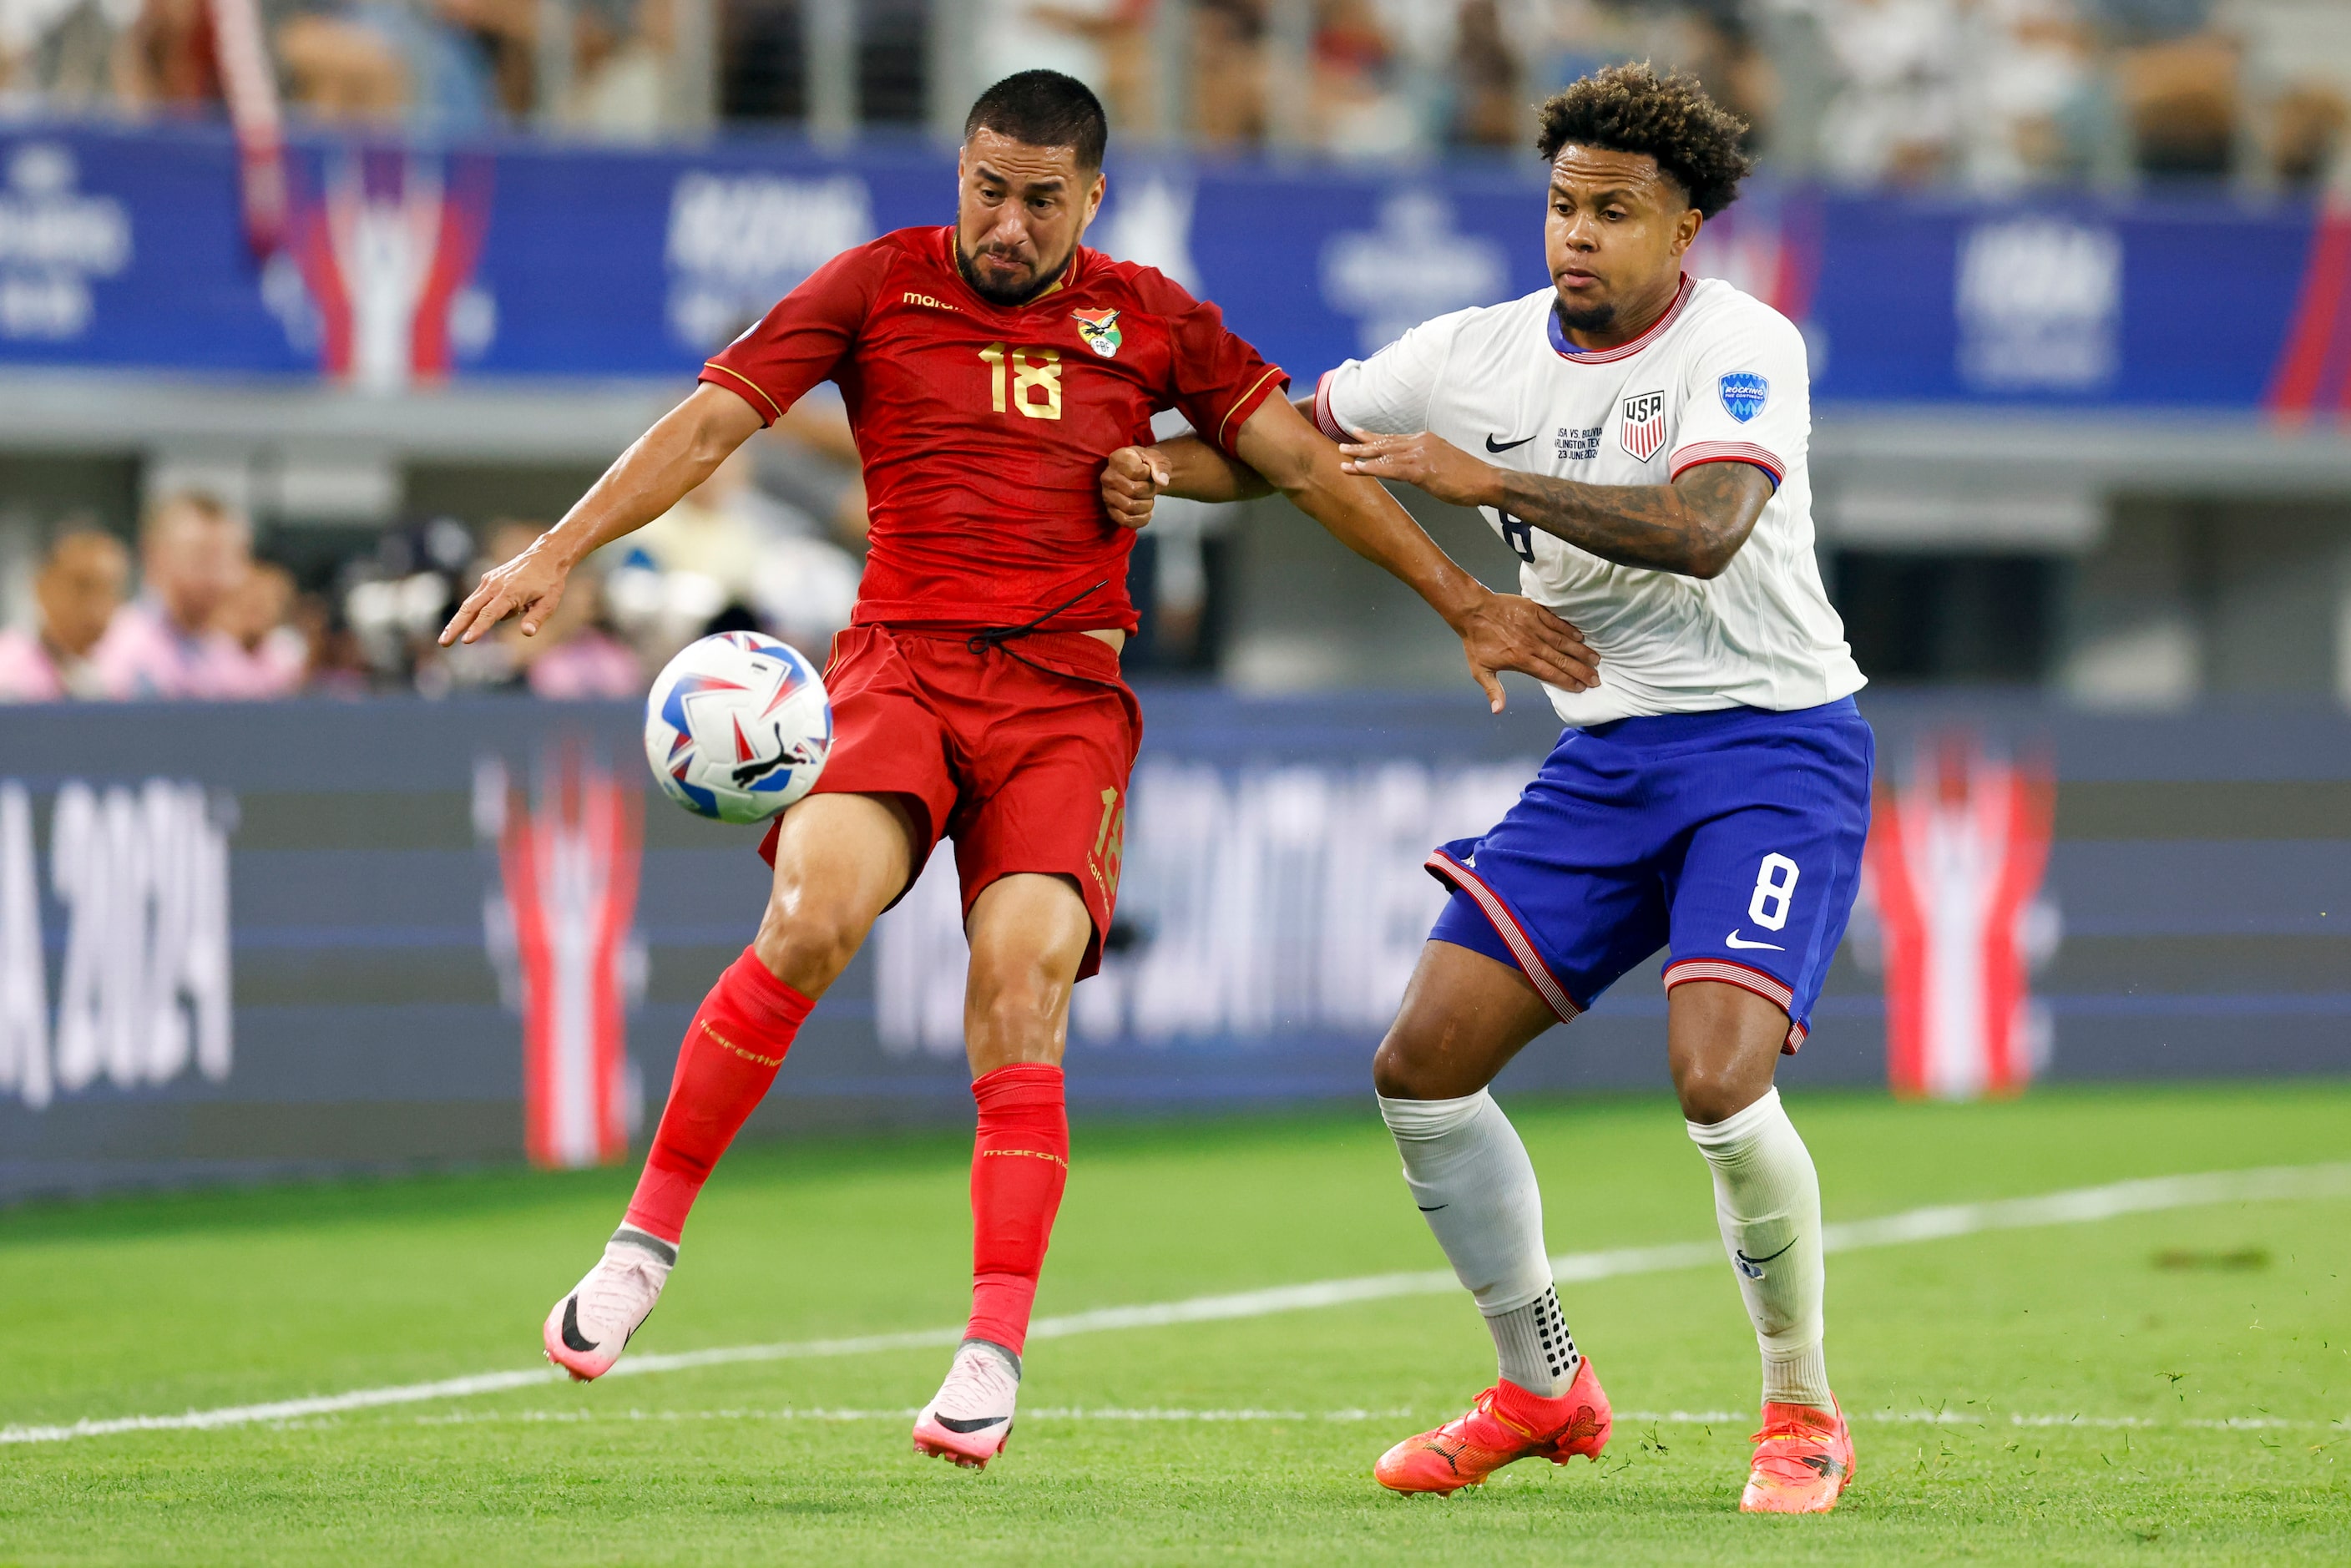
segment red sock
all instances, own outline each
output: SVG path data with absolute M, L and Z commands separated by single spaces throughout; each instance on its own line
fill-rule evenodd
M 814 1005 L 811 999 L 776 978 L 747 947 L 708 992 L 684 1036 L 668 1100 L 624 1222 L 675 1245 L 689 1211 L 716 1163 L 771 1084 L 800 1026 Z
M 1069 1139 L 1062 1071 L 1047 1064 L 1015 1064 L 988 1072 L 972 1084 L 979 1111 L 971 1185 L 975 1228 L 973 1305 L 967 1336 L 990 1341 L 1019 1354 L 1024 1344 L 1041 1266 L 1066 1180 Z

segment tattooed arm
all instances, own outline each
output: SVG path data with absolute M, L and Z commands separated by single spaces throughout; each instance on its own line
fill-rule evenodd
M 1406 435 L 1364 435 L 1341 445 L 1345 472 L 1412 484 L 1437 498 L 1458 505 L 1491 507 L 1614 563 L 1703 579 L 1719 576 L 1744 543 L 1774 491 L 1770 474 L 1746 462 L 1714 462 L 1693 466 L 1667 486 L 1599 486 L 1498 468 L 1427 433 Z

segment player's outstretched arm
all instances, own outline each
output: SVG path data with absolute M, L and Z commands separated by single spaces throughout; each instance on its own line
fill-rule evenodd
M 1270 398 L 1252 413 L 1238 433 L 1235 448 L 1240 460 L 1352 549 L 1413 587 L 1463 640 L 1466 657 L 1493 711 L 1501 712 L 1506 699 L 1495 674 L 1508 668 L 1578 692 L 1597 685 L 1596 658 L 1574 627 L 1526 598 L 1494 593 L 1447 557 L 1392 497 L 1375 483 L 1343 473 L 1339 451 L 1285 401 Z
M 1454 505 L 1492 507 L 1612 562 L 1708 580 L 1720 574 L 1745 542 L 1774 491 L 1771 476 L 1762 469 L 1743 462 L 1708 463 L 1688 469 L 1669 486 L 1599 486 L 1499 468 L 1426 432 L 1408 435 L 1357 434 L 1339 447 L 1348 473 L 1407 483 Z
M 519 614 L 522 633 L 532 636 L 560 602 L 569 572 L 585 555 L 660 517 L 702 483 L 764 423 L 747 401 L 724 388 L 704 383 L 628 448 L 554 528 L 540 536 L 527 550 L 486 573 L 438 637 L 442 645 L 475 642 L 507 616 Z

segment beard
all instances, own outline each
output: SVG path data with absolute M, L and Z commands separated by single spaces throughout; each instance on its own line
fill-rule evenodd
M 1613 302 L 1604 302 L 1583 308 L 1572 308 L 1563 301 L 1555 299 L 1553 306 L 1554 315 L 1564 330 L 1590 333 L 1604 332 L 1613 327 L 1618 313 L 1616 305 Z
M 999 307 L 1015 308 L 1024 305 L 1042 294 L 1066 268 L 1070 258 L 1067 255 L 1050 267 L 1040 267 L 1029 283 L 1010 287 L 984 280 L 974 265 L 973 258 L 966 253 L 958 236 L 956 246 L 956 256 L 959 271 L 967 284 L 985 299 Z

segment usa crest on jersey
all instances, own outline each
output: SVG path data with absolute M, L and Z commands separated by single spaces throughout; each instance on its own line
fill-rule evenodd
M 1621 444 L 1637 462 L 1649 462 L 1666 440 L 1666 395 L 1663 391 L 1653 391 L 1627 396 L 1622 404 Z

